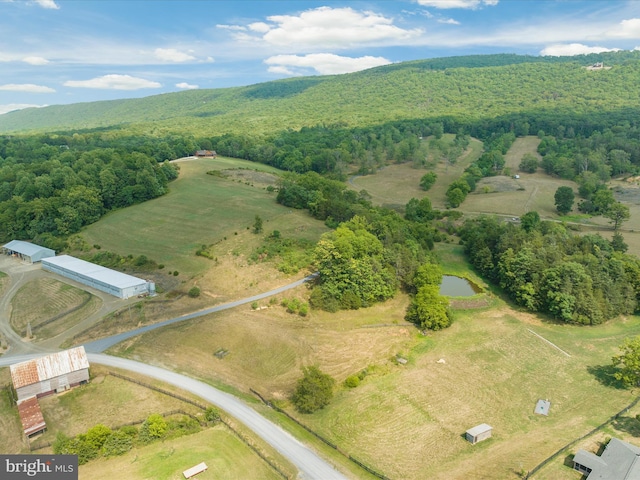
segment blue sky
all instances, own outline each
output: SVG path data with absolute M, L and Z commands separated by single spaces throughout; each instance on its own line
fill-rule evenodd
M 0 0 L 0 113 L 27 107 L 146 96 L 189 89 L 240 86 L 299 75 L 339 74 L 402 61 L 446 56 L 492 53 L 512 53 L 536 55 L 570 55 L 619 49 L 628 50 L 640 48 L 640 1 L 592 0 L 398 0 L 343 1 L 103 0 Z

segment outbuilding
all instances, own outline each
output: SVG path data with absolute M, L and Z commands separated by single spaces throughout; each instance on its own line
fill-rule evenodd
M 37 397 L 33 396 L 17 402 L 18 410 L 24 433 L 27 437 L 31 437 L 46 430 L 46 425 Z
M 61 392 L 78 385 L 87 383 L 89 379 L 89 364 L 84 347 L 80 346 L 75 348 L 55 353 L 23 362 L 11 365 L 10 370 L 12 381 L 17 394 L 18 402 L 31 397 L 39 398 L 57 392 Z
M 45 258 L 54 257 L 55 255 L 55 251 L 51 249 L 28 242 L 17 240 L 12 240 L 12 241 L 2 246 L 2 250 L 4 254 L 18 257 L 22 260 L 32 263 L 38 262 Z
M 155 293 L 155 284 L 142 279 L 67 255 L 63 255 L 52 258 L 42 259 L 42 269 L 52 272 L 123 299 L 143 294 Z
M 470 443 L 474 444 L 487 439 L 492 436 L 492 427 L 487 424 L 483 423 L 466 431 L 465 437 Z

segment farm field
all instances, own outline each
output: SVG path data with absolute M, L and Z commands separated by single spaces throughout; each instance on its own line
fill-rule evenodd
M 167 480 L 182 478 L 183 471 L 204 461 L 209 469 L 197 476 L 198 480 L 253 478 L 269 480 L 282 478 L 239 439 L 223 426 L 217 426 L 188 436 L 157 443 L 131 451 L 120 457 L 101 459 L 79 467 L 79 478 L 95 480 L 110 480 L 114 478 L 114 472 L 126 472 L 127 480 L 142 480 L 146 479 Z
M 124 456 L 98 459 L 80 467 L 80 478 L 88 479 L 113 478 L 114 472 L 127 472 L 127 479 L 162 478 L 177 478 L 183 470 L 205 460 L 210 470 L 201 478 L 247 478 L 247 472 L 258 472 L 258 478 L 278 478 L 273 469 L 223 424 L 196 433 L 134 449 Z M 201 415 L 201 410 L 180 400 L 107 374 L 108 370 L 99 366 L 91 366 L 92 379 L 90 383 L 61 395 L 53 395 L 39 399 L 48 430 L 31 441 L 34 446 L 55 440 L 57 432 L 63 432 L 70 437 L 79 434 L 100 423 L 113 428 L 132 422 L 140 422 L 153 413 L 165 413 L 178 410 L 194 415 Z M 29 452 L 29 447 L 22 435 L 20 423 L 15 405 L 9 405 L 6 388 L 2 388 L 0 402 L 0 450 L 4 453 Z M 278 454 L 265 445 L 245 428 L 241 428 L 243 436 L 286 471 L 292 467 Z M 0 370 L 0 386 L 10 385 L 9 368 Z M 51 447 L 34 451 L 39 454 L 51 452 Z
M 263 219 L 265 233 L 277 229 L 283 236 L 315 240 L 327 228 L 301 211 L 293 211 L 276 203 L 275 194 L 267 192 L 261 182 L 255 183 L 239 174 L 234 177 L 226 178 L 206 174 L 207 171 L 230 169 L 253 169 L 277 175 L 279 170 L 256 163 L 236 159 L 216 158 L 179 162 L 181 171 L 178 179 L 171 183 L 169 193 L 162 197 L 114 212 L 84 230 L 81 235 L 89 245 L 99 244 L 103 249 L 126 255 L 146 255 L 156 261 L 189 277 L 203 273 L 210 269 L 212 261 L 194 254 L 201 246 L 215 244 L 216 249 L 231 253 L 241 251 L 237 236 L 252 226 L 257 214 Z
M 36 341 L 52 337 L 66 330 L 99 309 L 102 303 L 100 299 L 85 291 L 52 278 L 38 278 L 24 285 L 12 298 L 11 326 L 20 336 L 25 336 L 29 324 Z
M 332 405 L 312 415 L 297 415 L 301 420 L 361 460 L 392 478 L 517 478 L 516 472 L 531 469 L 560 447 L 592 429 L 633 400 L 634 392 L 613 388 L 602 375 L 624 337 L 640 333 L 640 318 L 630 317 L 592 328 L 558 325 L 514 309 L 487 292 L 487 308 L 456 311 L 456 320 L 451 328 L 422 337 L 413 326 L 401 325 L 406 299 L 402 296 L 377 307 L 333 315 L 313 311 L 308 319 L 292 316 L 276 305 L 256 312 L 245 307 L 148 334 L 114 348 L 115 353 L 181 371 L 210 381 L 226 383 L 246 393 L 251 387 L 271 399 L 285 402 L 300 375 L 300 366 L 317 364 L 340 383 L 349 375 L 367 369 L 368 375 L 357 389 L 339 388 Z M 483 422 L 494 426 L 493 439 L 473 447 L 462 438 L 465 430 Z M 439 245 L 436 251 L 451 264 L 465 265 L 459 246 Z M 533 415 L 534 403 L 541 398 L 552 400 L 550 417 Z M 392 357 L 399 353 L 410 359 L 407 366 L 397 365 Z M 221 360 L 213 355 L 220 347 L 230 352 Z M 566 354 L 549 345 L 532 331 L 559 346 Z M 491 474 L 484 475 L 486 465 L 492 465 Z M 463 266 L 456 273 L 465 274 Z
M 482 155 L 482 142 L 476 139 L 471 139 L 469 146 L 460 158 L 452 165 L 448 165 L 445 159 L 437 161 L 433 169 L 416 168 L 409 163 L 401 164 L 393 164 L 385 167 L 376 174 L 363 176 L 356 176 L 350 182 L 350 186 L 358 191 L 364 189 L 371 195 L 373 204 L 399 209 L 403 212 L 405 204 L 412 198 L 422 198 L 427 195 L 435 208 L 444 208 L 446 198 L 445 195 L 448 185 L 459 177 L 466 167 Z M 433 171 L 439 176 L 436 183 L 427 193 L 419 187 L 420 178 L 428 171 Z M 451 144 L 456 136 L 452 134 L 444 134 L 442 138 L 446 143 Z M 429 149 L 427 157 L 430 161 L 438 154 Z M 429 142 L 426 138 L 423 142 Z

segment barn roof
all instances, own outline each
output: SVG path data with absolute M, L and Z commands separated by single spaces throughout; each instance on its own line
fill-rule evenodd
M 36 397 L 33 396 L 17 402 L 18 410 L 24 433 L 28 436 L 46 429 L 46 426 L 40 406 Z
M 80 346 L 72 349 L 54 353 L 46 356 L 30 360 L 16 364 L 10 366 L 11 375 L 14 386 L 16 389 L 42 381 L 50 379 L 76 371 L 89 368 L 89 364 L 84 347 Z
M 13 240 L 3 246 L 3 247 L 7 249 L 30 257 L 35 255 L 40 252 L 45 252 L 54 253 L 53 250 L 29 242 L 17 240 Z
M 145 280 L 120 272 L 95 264 L 67 255 L 60 256 L 43 259 L 43 264 L 55 266 L 71 271 L 102 283 L 123 289 L 134 286 L 145 284 Z

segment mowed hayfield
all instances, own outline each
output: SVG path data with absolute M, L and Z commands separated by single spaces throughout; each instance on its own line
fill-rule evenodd
M 210 470 L 197 478 L 278 478 L 275 471 L 228 428 L 221 424 L 194 434 L 157 442 L 147 446 L 135 448 L 125 455 L 108 459 L 98 458 L 79 468 L 79 479 L 114 478 L 117 472 L 126 472 L 127 480 L 148 479 L 180 479 L 182 471 L 205 460 Z M 202 411 L 187 403 L 164 394 L 106 374 L 108 370 L 98 366 L 91 366 L 92 379 L 90 383 L 61 395 L 52 395 L 39 400 L 48 429 L 45 433 L 32 440 L 32 444 L 37 445 L 53 441 L 59 431 L 69 436 L 75 436 L 100 423 L 113 428 L 132 422 L 140 422 L 153 413 L 168 413 L 178 409 L 195 416 L 202 416 Z M 22 434 L 17 408 L 9 401 L 6 387 L 0 391 L 0 451 L 7 453 L 29 452 L 29 447 Z M 245 428 L 241 428 L 243 436 L 285 471 L 293 471 L 288 462 Z M 9 368 L 0 369 L 0 385 L 4 386 L 10 383 Z M 41 454 L 52 452 L 51 447 L 32 452 Z M 160 387 L 164 388 L 161 383 L 150 381 Z
M 247 161 L 223 158 L 192 160 L 178 163 L 180 170 L 179 178 L 170 184 L 169 192 L 162 197 L 108 214 L 99 221 L 85 229 L 81 234 L 89 245 L 99 245 L 104 250 L 113 251 L 122 255 L 144 255 L 169 268 L 190 277 L 211 269 L 211 260 L 196 256 L 195 252 L 203 245 L 212 245 L 229 252 L 237 251 L 240 247 L 237 236 L 251 228 L 257 214 L 263 220 L 265 233 L 278 229 L 283 237 L 303 238 L 315 241 L 327 228 L 304 212 L 292 210 L 276 203 L 276 194 L 265 189 L 263 177 L 254 183 L 250 179 L 236 175 L 229 178 L 207 175 L 206 171 L 234 169 L 256 170 L 272 174 L 274 180 L 279 172 L 271 167 Z

